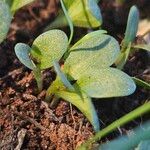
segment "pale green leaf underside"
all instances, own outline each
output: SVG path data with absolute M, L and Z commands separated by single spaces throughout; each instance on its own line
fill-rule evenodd
M 38 62 L 40 64 L 38 64 L 41 69 L 44 69 L 52 67 L 54 61 L 59 61 L 60 59 L 63 55 L 67 49 L 68 45 L 68 39 L 66 35 L 63 31 L 59 30 L 51 30 L 44 33 L 37 37 L 33 43 L 31 53 L 34 59 L 35 58 Z
M 24 6 L 34 1 L 35 0 L 13 0 L 13 2 L 11 6 L 11 11 L 14 12 Z
M 85 94 L 82 93 L 82 97 L 76 93 L 75 92 L 63 91 L 59 91 L 55 93 L 58 97 L 60 97 L 76 106 L 82 113 L 86 116 L 93 126 L 96 132 L 97 131 L 99 130 L 99 122 L 98 117 L 95 110 L 90 97 L 89 97 Z
M 11 16 L 11 15 L 8 5 L 2 1 L 0 1 L 0 43 L 6 38 L 7 32 L 8 32 L 12 17 Z
M 78 41 L 75 45 L 71 47 L 70 52 L 71 50 L 70 54 L 66 60 L 64 67 L 64 69 L 66 73 L 76 75 L 73 77 L 79 77 L 77 76 L 85 72 L 91 68 L 105 68 L 112 65 L 117 58 L 119 53 L 120 53 L 119 46 L 118 42 L 112 37 L 108 35 L 103 34 L 99 34 L 102 32 L 100 31 L 94 31 L 98 34 L 94 34 L 94 32 L 90 33 L 82 38 L 82 39 Z M 91 37 L 90 35 L 91 33 Z
M 15 52 L 18 58 L 22 64 L 23 64 L 30 69 L 33 70 L 36 68 L 35 64 L 33 63 L 29 56 L 30 54 L 31 49 L 27 44 L 21 43 L 17 43 L 19 44 L 16 44 L 15 48 Z
M 150 44 L 140 44 L 138 45 L 134 45 L 133 48 L 141 49 L 145 50 L 150 51 Z
M 96 2 L 92 0 L 77 0 L 73 2 L 70 6 L 68 10 L 68 12 L 75 26 L 86 27 L 96 27 L 100 26 L 102 22 L 102 18 L 100 10 Z
M 89 70 L 85 72 L 82 72 L 82 74 L 78 74 L 78 78 L 73 78 L 78 81 L 76 83 L 77 88 L 84 92 L 91 97 L 100 98 L 118 97 L 122 96 L 126 96 L 131 94 L 135 91 L 136 87 L 134 82 L 133 82 L 132 78 L 123 72 L 119 70 L 114 68 L 111 68 L 101 69 L 94 68 Z M 74 74 L 69 74 L 73 77 L 77 75 Z

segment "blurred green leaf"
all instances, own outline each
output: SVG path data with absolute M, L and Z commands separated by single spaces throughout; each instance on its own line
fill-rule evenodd
M 75 0 L 72 4 L 68 9 L 68 12 L 75 26 L 86 27 L 91 27 L 93 28 L 98 27 L 100 26 L 102 22 L 102 18 L 100 10 L 97 4 L 94 0 Z
M 137 45 L 133 45 L 132 47 L 137 49 L 141 49 L 145 50 L 150 51 L 150 44 L 141 44 Z
M 102 23 L 102 18 L 100 9 L 96 1 L 98 0 L 77 0 L 71 1 L 73 0 L 67 1 L 69 0 L 64 0 L 65 6 L 68 11 L 68 15 L 69 15 L 74 25 L 75 26 L 89 28 L 94 28 L 99 27 Z M 47 26 L 45 30 L 53 29 L 56 28 L 63 27 L 68 25 L 67 20 L 63 14 L 62 10 L 61 12 L 60 10 L 57 17 L 50 25 Z
M 9 29 L 12 18 L 8 5 L 4 2 L 2 1 L 0 1 L 0 43 L 5 39 Z
M 128 136 L 123 136 L 107 143 L 105 144 L 100 145 L 100 146 L 99 150 L 134 150 L 132 149 L 136 148 L 136 150 L 150 150 L 148 149 L 142 149 L 148 147 L 150 146 L 146 144 L 150 144 L 149 142 L 144 143 L 141 141 L 145 140 L 149 140 L 150 138 L 150 122 L 148 122 L 148 123 L 144 125 L 144 129 L 140 127 L 137 128 L 133 131 L 134 133 Z M 137 149 L 136 146 L 141 142 L 143 143 L 141 146 L 141 143 Z
M 37 37 L 33 43 L 31 53 L 32 57 L 38 62 L 38 66 L 42 69 L 44 69 L 49 68 L 53 66 L 53 61 L 59 61 L 60 59 L 63 55 L 67 49 L 68 45 L 68 39 L 66 35 L 63 31 L 59 30 L 51 30 L 44 33 Z
M 15 45 L 15 52 L 18 58 L 22 64 L 23 64 L 30 69 L 33 70 L 36 68 L 35 64 L 33 63 L 29 56 L 31 51 L 31 49 L 27 44 L 21 43 L 19 43 Z

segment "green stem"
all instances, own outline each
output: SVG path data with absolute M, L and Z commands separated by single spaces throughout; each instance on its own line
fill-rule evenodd
M 39 92 L 40 90 L 41 92 L 43 88 L 43 84 L 42 73 L 40 69 L 41 68 L 36 67 L 35 71 L 34 69 L 33 71 L 37 84 Z
M 61 6 L 62 8 L 68 23 L 70 28 L 70 32 L 69 43 L 70 44 L 72 40 L 74 31 L 73 24 L 71 19 L 67 11 L 63 2 L 63 0 L 60 0 Z
M 93 143 L 99 140 L 103 137 L 107 135 L 109 133 L 113 131 L 119 127 L 127 123 L 140 116 L 144 114 L 145 113 L 150 111 L 150 102 L 148 102 L 139 107 L 134 110 L 121 118 L 115 121 L 111 124 L 102 130 L 100 131 L 94 136 L 85 142 L 81 147 L 84 147 L 82 148 L 86 147 L 88 149 L 92 143 Z

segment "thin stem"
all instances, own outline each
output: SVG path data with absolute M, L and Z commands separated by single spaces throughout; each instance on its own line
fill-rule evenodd
M 69 43 L 70 44 L 72 40 L 74 32 L 73 24 L 71 19 L 70 16 L 69 16 L 67 11 L 64 5 L 63 0 L 60 0 L 61 6 L 65 15 L 68 22 L 70 28 L 70 32 Z
M 33 71 L 37 84 L 39 92 L 40 91 L 42 91 L 43 87 L 43 82 L 42 73 L 40 69 L 41 68 L 36 67 L 35 71 L 34 69 Z
M 85 142 L 85 144 L 83 144 L 83 147 L 87 147 L 87 148 L 93 143 L 99 140 L 103 137 L 107 135 L 109 133 L 113 131 L 119 127 L 127 123 L 140 116 L 144 114 L 145 113 L 150 111 L 150 102 L 148 102 L 139 107 L 134 110 L 121 118 L 115 121 L 111 124 L 102 130 L 100 131 L 94 136 Z

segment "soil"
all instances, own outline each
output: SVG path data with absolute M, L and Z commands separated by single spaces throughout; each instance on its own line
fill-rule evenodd
M 13 19 L 7 39 L 0 45 L 0 149 L 5 150 L 16 149 L 14 150 L 23 149 L 34 150 L 38 149 L 45 150 L 69 150 L 74 149 L 94 134 L 94 132 L 91 125 L 80 111 L 75 107 L 63 100 L 61 100 L 57 107 L 53 109 L 49 107 L 48 103 L 44 102 L 45 94 L 46 90 L 55 77 L 55 74 L 49 69 L 44 72 L 44 90 L 40 93 L 37 92 L 37 88 L 35 80 L 31 71 L 20 63 L 16 57 L 14 51 L 14 45 L 19 42 L 24 42 L 30 45 L 37 36 L 42 33 L 44 28 L 54 19 L 58 11 L 59 5 L 58 1 L 54 0 L 44 0 L 42 1 L 38 0 L 31 4 L 21 9 L 17 12 Z M 130 96 L 122 98 L 117 98 L 98 100 L 97 99 L 93 100 L 101 122 L 101 128 L 103 128 L 115 120 L 126 114 L 137 107 L 141 105 L 150 98 L 150 94 L 148 90 L 138 87 L 135 93 Z M 104 0 L 100 2 L 102 13 L 104 19 L 103 28 L 120 41 L 121 41 L 124 32 L 129 9 L 135 2 L 134 0 L 121 6 L 116 5 L 113 1 Z M 150 78 L 149 57 L 147 52 L 140 50 L 131 55 L 124 69 L 125 72 L 132 76 L 138 77 L 150 83 Z M 149 119 L 149 115 L 145 115 L 137 119 L 122 127 L 105 138 L 102 141 L 110 140 L 124 133 L 128 133 L 134 127 Z M 141 13 L 141 17 L 148 17 L 149 4 L 149 0 L 145 0 L 143 1 L 139 0 L 135 3 L 139 6 Z M 74 41 L 79 36 L 88 32 L 84 29 L 76 29 L 75 37 Z M 77 34 L 81 32 L 83 34 Z

